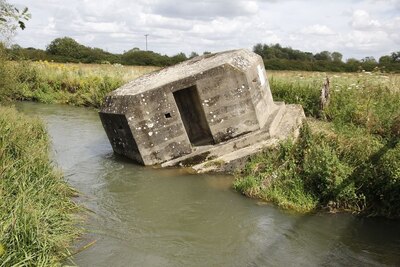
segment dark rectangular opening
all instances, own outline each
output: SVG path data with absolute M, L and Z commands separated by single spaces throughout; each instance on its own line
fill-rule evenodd
M 196 86 L 191 86 L 191 87 L 180 90 L 173 93 L 174 98 L 177 105 L 186 131 L 190 141 L 193 145 L 198 146 L 210 144 L 213 144 L 214 142 L 210 129 L 205 116 L 197 90 Z

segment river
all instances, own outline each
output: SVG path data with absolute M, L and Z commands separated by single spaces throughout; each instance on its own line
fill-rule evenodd
M 400 222 L 379 218 L 361 218 L 348 214 L 334 214 L 320 213 L 308 215 L 301 215 L 283 211 L 273 206 L 244 197 L 231 188 L 233 177 L 223 175 L 193 175 L 179 169 L 158 169 L 140 166 L 113 154 L 97 113 L 93 110 L 62 105 L 52 105 L 33 103 L 18 103 L 17 108 L 25 113 L 39 116 L 45 121 L 52 140 L 52 150 L 55 163 L 62 169 L 68 182 L 80 192 L 79 202 L 89 210 L 85 215 L 87 233 L 78 242 L 77 247 L 96 241 L 92 246 L 74 256 L 74 263 L 80 266 L 341 266 L 400 266 Z

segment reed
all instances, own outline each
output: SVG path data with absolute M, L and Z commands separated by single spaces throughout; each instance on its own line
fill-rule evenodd
M 69 248 L 72 240 L 79 235 L 80 230 L 77 226 L 78 218 L 76 214 L 79 208 L 71 198 L 77 193 L 65 181 L 60 171 L 56 169 L 49 157 L 49 139 L 43 123 L 40 119 L 18 113 L 13 107 L 0 107 L 0 225 L 0 266 L 56 266 L 69 255 Z

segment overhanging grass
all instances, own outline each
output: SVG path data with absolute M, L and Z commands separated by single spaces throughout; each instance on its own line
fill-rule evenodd
M 61 173 L 56 171 L 49 158 L 49 142 L 44 125 L 38 118 L 34 118 L 21 114 L 13 108 L 0 106 L 0 237 L 0 266 L 49 266 L 58 265 L 69 253 L 68 248 L 72 240 L 77 237 L 79 231 L 76 225 L 77 221 L 76 214 L 78 207 L 71 199 L 75 192 L 63 179 Z
M 309 212 L 320 209 L 339 210 L 347 210 L 358 213 L 390 217 L 400 217 L 400 143 L 398 138 L 387 140 L 369 133 L 367 129 L 362 128 L 351 125 L 340 126 L 330 123 L 309 119 L 307 124 L 303 128 L 298 141 L 294 144 L 290 141 L 281 143 L 278 147 L 266 150 L 262 153 L 251 158 L 244 170 L 238 174 L 234 183 L 235 189 L 248 196 L 258 198 L 272 202 L 285 209 L 289 209 L 301 212 Z

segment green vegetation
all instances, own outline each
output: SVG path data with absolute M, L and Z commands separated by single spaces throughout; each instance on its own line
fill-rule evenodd
M 0 43 L 8 43 L 18 28 L 24 30 L 26 26 L 25 27 L 25 22 L 31 18 L 31 14 L 28 12 L 28 8 L 26 7 L 22 10 L 20 10 L 13 5 L 8 3 L 4 0 L 0 0 Z
M 293 70 L 316 71 L 348 72 L 367 71 L 374 71 L 378 70 L 384 72 L 400 72 L 400 52 L 394 52 L 389 55 L 385 55 L 381 57 L 377 62 L 374 57 L 365 57 L 360 60 L 352 58 L 349 59 L 345 62 L 342 61 L 342 54 L 338 52 L 323 51 L 315 54 L 309 52 L 305 52 L 293 49 L 289 47 L 283 47 L 278 44 L 271 45 L 261 44 L 254 45 L 253 51 L 258 54 L 263 58 L 266 69 L 273 70 Z
M 302 104 L 308 117 L 307 122 L 303 128 L 298 141 L 294 144 L 290 141 L 282 143 L 276 148 L 267 150 L 251 159 L 245 169 L 238 175 L 234 185 L 237 190 L 247 195 L 273 202 L 284 208 L 296 210 L 300 212 L 309 212 L 319 209 L 344 210 L 371 215 L 394 217 L 400 217 L 400 96 L 399 79 L 398 75 L 388 76 L 378 73 L 372 74 L 362 73 L 355 75 L 343 74 L 331 76 L 331 99 L 328 108 L 321 114 L 318 109 L 319 89 L 326 74 L 318 73 L 308 73 L 274 72 L 270 74 L 273 97 L 287 102 Z
M 55 170 L 49 157 L 49 140 L 42 122 L 38 119 L 18 113 L 15 109 L 8 107 L 0 107 L 0 222 L 0 266 L 53 266 L 66 258 L 69 254 L 68 248 L 71 242 L 79 233 L 76 225 L 77 219 L 74 214 L 78 211 L 77 205 L 71 199 L 75 192 L 66 183 L 59 172 Z
M 69 37 L 55 38 L 44 50 L 33 48 L 23 48 L 18 45 L 13 45 L 8 51 L 11 59 L 16 60 L 23 59 L 27 60 L 56 62 L 110 64 L 116 64 L 142 66 L 157 66 L 161 67 L 173 65 L 198 55 L 196 52 L 192 52 L 188 57 L 183 53 L 179 53 L 173 56 L 162 55 L 152 51 L 143 51 L 138 48 L 131 49 L 121 54 L 114 54 L 103 50 L 99 48 L 91 48 L 78 43 L 77 41 Z M 253 47 L 253 51 L 258 54 L 263 58 L 267 70 L 294 70 L 317 71 L 350 72 L 367 71 L 400 72 L 400 52 L 394 52 L 389 55 L 385 55 L 376 60 L 372 57 L 366 57 L 360 60 L 351 58 L 345 62 L 341 61 L 343 57 L 341 53 L 335 52 L 324 51 L 314 54 L 310 52 L 305 52 L 282 46 L 278 44 L 270 45 L 262 44 L 258 44 Z M 205 52 L 202 54 L 208 54 L 211 52 Z
M 46 50 L 31 48 L 23 48 L 18 45 L 12 45 L 7 51 L 12 60 L 27 60 L 56 62 L 67 63 L 84 63 L 107 64 L 117 64 L 141 66 L 160 66 L 158 67 L 174 65 L 189 58 L 183 53 L 179 53 L 173 56 L 162 55 L 151 51 L 143 51 L 137 48 L 130 49 L 122 54 L 114 54 L 103 50 L 99 48 L 93 48 L 82 45 L 70 37 L 55 38 L 47 47 Z M 190 56 L 191 57 L 198 55 L 193 52 Z
M 3 63 L 0 67 L 0 74 L 5 78 L 0 81 L 0 87 L 3 88 L 0 97 L 4 99 L 37 101 L 44 103 L 60 103 L 81 106 L 99 107 L 102 103 L 106 94 L 122 85 L 124 82 L 137 77 L 145 73 L 158 69 L 157 67 L 146 67 L 142 66 L 132 67 L 125 67 L 119 64 L 112 65 L 108 64 L 95 65 L 79 64 L 65 64 L 44 62 L 14 61 L 7 61 L 6 55 L 0 47 L 0 56 Z
M 22 100 L 28 100 L 46 103 L 61 103 L 81 106 L 100 107 L 104 99 L 106 94 L 119 87 L 127 80 L 153 70 L 157 68 L 149 67 L 126 68 L 120 65 L 101 65 L 97 66 L 93 65 L 73 64 L 62 64 L 43 62 L 20 62 L 14 64 L 15 70 L 15 77 L 19 86 L 9 97 L 13 99 Z
M 56 171 L 49 157 L 49 140 L 43 122 L 38 119 L 21 114 L 13 108 L 0 106 L 0 266 L 58 266 L 70 256 L 68 249 L 73 239 L 77 237 L 80 231 L 77 227 L 78 219 L 75 215 L 79 207 L 70 199 L 76 192 L 67 185 L 60 172 Z M 13 99 L 22 84 L 31 82 L 30 75 L 22 65 L 9 61 L 2 42 L 0 42 L 0 104 Z M 21 11 L 3 0 L 0 0 L 0 36 L 5 43 L 11 38 L 17 28 L 25 29 L 24 21 L 30 18 L 27 7 Z M 28 78 L 22 82 L 23 77 Z

